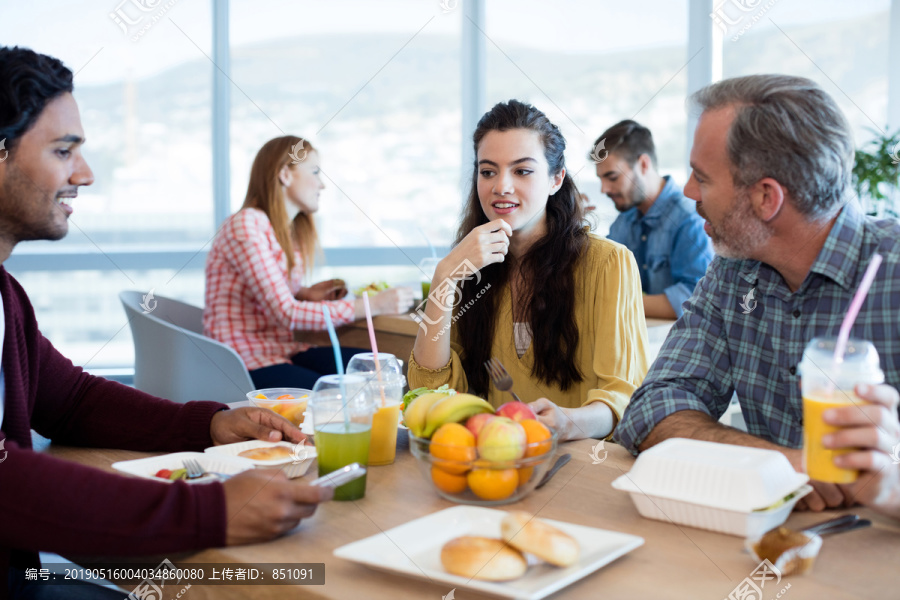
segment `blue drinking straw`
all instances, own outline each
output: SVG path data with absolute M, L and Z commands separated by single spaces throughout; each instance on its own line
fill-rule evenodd
M 339 381 L 340 392 L 343 400 L 343 413 L 345 430 L 349 431 L 349 417 L 346 408 L 348 400 L 345 387 L 344 376 L 344 370 L 340 348 L 337 337 L 328 306 L 323 303 L 322 309 L 328 333 L 331 341 L 334 354 Z
M 429 238 L 422 229 L 421 227 L 416 227 L 425 240 L 430 250 L 432 259 L 436 259 L 437 257 L 436 251 L 435 247 Z

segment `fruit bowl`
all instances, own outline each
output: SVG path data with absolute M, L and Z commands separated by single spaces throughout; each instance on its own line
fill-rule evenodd
M 494 506 L 516 502 L 528 495 L 537 485 L 552 464 L 556 452 L 558 439 L 555 431 L 551 431 L 551 438 L 525 444 L 525 455 L 521 458 L 506 460 L 489 459 L 479 455 L 477 447 L 434 443 L 431 440 L 409 435 L 410 450 L 415 457 L 421 473 L 441 497 L 458 503 L 480 506 Z M 492 455 L 503 454 L 505 448 L 492 447 L 490 451 Z
M 246 394 L 250 406 L 269 409 L 282 416 L 298 427 L 303 423 L 308 401 L 312 394 L 310 390 L 298 388 L 267 388 L 251 391 Z

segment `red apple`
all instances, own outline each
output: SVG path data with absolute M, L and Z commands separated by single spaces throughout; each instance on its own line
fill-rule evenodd
M 466 421 L 465 425 L 473 434 L 477 438 L 481 430 L 488 421 L 496 415 L 489 413 L 481 413 L 471 417 Z
M 528 405 L 522 402 L 512 401 L 502 405 L 496 410 L 495 415 L 507 417 L 518 422 L 527 419 L 537 419 L 536 415 Z

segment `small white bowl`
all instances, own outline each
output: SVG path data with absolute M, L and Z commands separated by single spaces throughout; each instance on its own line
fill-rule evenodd
M 256 467 L 263 468 L 272 468 L 281 467 L 286 476 L 291 479 L 303 476 L 309 468 L 313 460 L 317 455 L 315 446 L 294 444 L 286 441 L 270 442 L 259 440 L 241 442 L 211 447 L 204 449 L 208 454 L 238 458 L 249 461 Z M 241 452 L 258 448 L 266 448 L 280 446 L 290 448 L 293 456 L 272 460 L 259 460 L 238 456 Z

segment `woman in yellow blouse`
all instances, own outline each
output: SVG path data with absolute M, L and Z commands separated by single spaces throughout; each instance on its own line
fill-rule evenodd
M 513 100 L 498 104 L 481 118 L 474 134 L 476 160 L 471 191 L 454 248 L 437 266 L 432 283 L 432 291 L 409 364 L 409 387 L 437 387 L 447 382 L 452 388 L 485 397 L 496 407 L 512 398 L 493 387 L 483 363 L 493 356 L 501 361 L 515 381 L 514 390 L 523 401 L 529 402 L 541 421 L 558 432 L 560 439 L 608 438 L 648 368 L 646 328 L 642 305 L 639 273 L 632 254 L 622 245 L 588 234 L 578 193 L 564 163 L 565 141 L 558 128 L 533 106 Z

